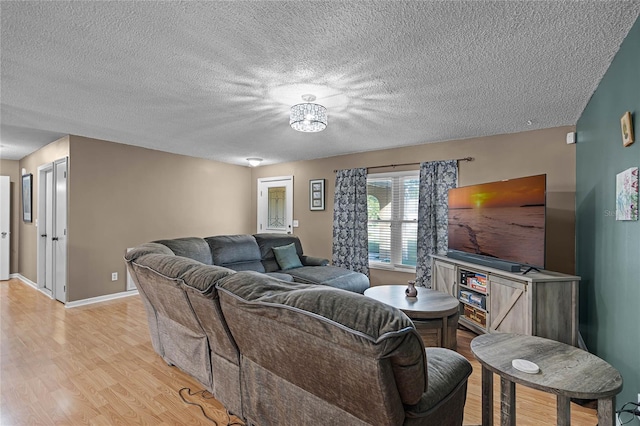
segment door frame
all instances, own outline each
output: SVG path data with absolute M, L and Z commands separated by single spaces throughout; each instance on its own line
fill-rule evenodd
M 55 209 L 54 214 L 54 233 L 56 240 L 54 245 L 54 254 L 53 259 L 55 263 L 53 297 L 63 303 L 67 303 L 67 274 L 68 246 L 67 242 L 68 232 L 68 187 L 67 183 L 68 169 L 68 162 L 67 157 L 54 161 L 54 172 L 55 200 L 54 205 Z
M 37 231 L 37 286 L 39 290 L 53 298 L 53 287 L 47 289 L 47 275 L 46 271 L 47 249 L 47 240 L 52 236 L 53 230 L 47 229 L 47 217 L 46 213 L 47 197 L 48 191 L 46 186 L 49 182 L 46 178 L 47 173 L 51 172 L 51 183 L 49 187 L 53 191 L 53 163 L 48 163 L 42 165 L 37 168 L 37 184 L 38 192 L 37 207 L 38 217 L 35 219 Z M 51 197 L 51 203 L 53 204 L 53 197 Z M 53 206 L 48 210 L 53 211 Z
M 64 157 L 53 162 L 44 164 L 38 167 L 37 171 L 38 181 L 38 218 L 36 219 L 37 235 L 37 285 L 38 289 L 53 299 L 66 303 L 67 299 L 67 275 L 68 247 L 67 243 L 68 229 L 68 157 Z M 47 278 L 47 254 L 53 264 L 50 280 L 51 288 L 46 288 Z M 62 181 L 64 182 L 64 187 L 60 186 L 58 171 L 60 164 L 64 164 Z M 52 238 L 50 253 L 47 253 L 47 244 Z M 45 177 L 47 173 L 51 173 L 50 183 Z M 44 185 L 49 185 L 49 198 Z M 46 223 L 50 223 L 51 229 L 47 229 Z M 51 205 L 46 209 L 47 200 Z M 47 212 L 51 214 L 51 218 L 47 218 Z M 62 214 L 61 220 L 56 219 Z M 62 237 L 62 243 L 58 244 Z
M 260 178 L 257 179 L 257 222 L 256 233 L 293 233 L 293 189 L 294 191 L 293 175 L 289 176 L 284 176 Z M 285 230 L 268 229 L 266 225 L 268 214 L 268 202 L 267 189 L 271 186 L 285 186 Z
M 11 187 L 10 176 L 0 176 L 0 186 L 3 190 L 0 190 L 0 233 L 3 233 L 0 236 L 0 244 L 7 247 L 0 248 L 0 280 L 8 280 L 10 276 L 11 262 L 11 206 Z

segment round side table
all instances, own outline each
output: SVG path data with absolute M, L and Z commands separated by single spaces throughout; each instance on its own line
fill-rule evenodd
M 457 346 L 456 332 L 458 323 L 459 311 L 459 300 L 445 293 L 421 287 L 416 287 L 418 291 L 417 297 L 407 297 L 405 293 L 406 285 L 382 285 L 371 287 L 364 291 L 364 295 L 372 298 L 401 310 L 413 321 L 426 346 L 436 346 L 456 350 Z

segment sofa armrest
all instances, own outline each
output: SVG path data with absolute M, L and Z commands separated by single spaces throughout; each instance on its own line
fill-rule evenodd
M 303 255 L 301 256 L 300 257 L 301 263 L 305 266 L 325 266 L 329 264 L 329 260 L 324 258 L 315 257 Z

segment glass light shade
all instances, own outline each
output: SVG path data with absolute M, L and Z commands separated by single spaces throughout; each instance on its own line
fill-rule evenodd
M 290 125 L 294 130 L 304 132 L 318 132 L 324 130 L 327 125 L 327 112 L 326 108 L 318 104 L 312 103 L 301 103 L 291 107 L 290 118 Z
M 251 158 L 247 158 L 247 160 L 249 164 L 251 167 L 255 167 L 259 165 L 263 160 L 262 158 L 252 157 Z

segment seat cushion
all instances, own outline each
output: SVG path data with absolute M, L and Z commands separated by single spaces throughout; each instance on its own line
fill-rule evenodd
M 207 243 L 204 239 L 196 237 L 184 237 L 186 238 L 181 238 L 165 240 L 159 240 L 153 242 L 161 244 L 171 249 L 175 255 L 189 258 L 208 265 L 212 265 L 213 263 L 211 255 L 211 252 Z
M 466 358 L 456 352 L 442 348 L 426 348 L 427 366 L 427 381 L 428 385 L 427 390 L 422 396 L 418 404 L 410 407 L 406 407 L 407 418 L 420 418 L 426 416 L 440 404 L 455 393 L 460 386 L 464 385 L 472 371 L 471 365 Z
M 269 276 L 285 282 L 294 282 L 294 278 L 290 274 L 274 272 L 266 273 Z
M 281 270 L 287 270 L 302 267 L 302 264 L 296 250 L 295 244 L 293 243 L 287 245 L 278 247 L 272 247 L 277 262 Z
M 342 289 L 362 294 L 369 286 L 369 281 L 366 275 L 346 269 L 327 265 L 328 266 L 305 266 L 298 268 L 287 270 L 286 272 L 294 277 L 294 281 L 310 284 L 320 284 Z

